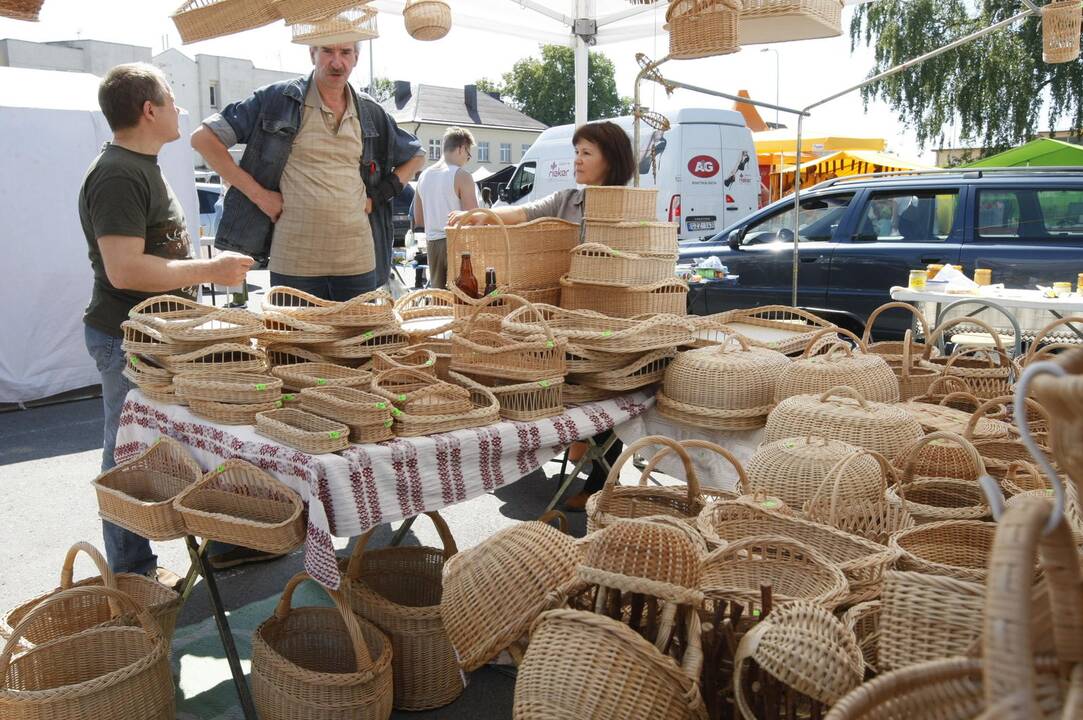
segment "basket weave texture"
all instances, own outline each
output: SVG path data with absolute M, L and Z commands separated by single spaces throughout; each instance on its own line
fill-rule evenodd
M 861 454 L 839 471 L 838 466 L 839 460 L 853 454 L 860 449 L 851 444 L 816 436 L 800 436 L 762 443 L 746 464 L 749 492 L 759 492 L 779 498 L 786 506 L 800 509 L 816 494 L 831 471 L 836 471 L 845 483 L 875 485 L 881 469 L 873 457 Z
M 676 254 L 679 248 L 678 243 L 679 224 L 675 223 L 662 223 L 645 220 L 630 222 L 616 222 L 585 220 L 585 243 L 598 243 L 618 251 L 634 253 L 653 253 Z
M 346 425 L 292 407 L 284 407 L 279 409 L 258 413 L 256 417 L 256 433 L 263 435 L 310 454 L 319 454 L 335 452 L 346 449 L 349 444 L 349 430 Z
M 739 26 L 739 12 L 742 6 L 741 0 L 672 0 L 666 14 L 667 25 L 669 32 L 669 56 L 676 59 L 692 59 L 722 55 L 737 52 L 741 47 L 738 34 Z
M 909 505 L 891 502 L 888 493 L 890 484 L 897 479 L 893 468 L 882 455 L 862 448 L 842 458 L 828 471 L 821 486 L 802 508 L 807 519 L 826 524 L 881 544 L 887 544 L 891 534 L 914 526 L 915 521 L 909 510 Z M 867 477 L 854 478 L 847 469 L 870 456 L 878 466 L 871 483 Z
M 444 338 L 456 328 L 455 315 L 455 296 L 451 291 L 431 288 L 422 290 L 416 290 L 404 295 L 395 302 L 395 314 L 402 330 L 409 336 L 411 346 L 433 338 Z
M 3 0 L 0 3 L 0 16 L 20 20 L 31 21 L 36 22 L 42 5 L 44 0 Z
M 393 438 L 392 425 L 391 403 L 381 396 L 355 388 L 339 386 L 304 388 L 300 394 L 300 409 L 313 414 L 343 423 L 349 428 L 351 441 L 355 443 L 371 443 L 384 441 Z
M 367 388 L 371 382 L 372 373 L 331 363 L 306 362 L 273 367 L 271 373 L 291 389 L 302 389 L 310 387 L 324 387 L 333 386 Z
M 882 356 L 866 353 L 860 339 L 844 328 L 827 328 L 813 335 L 801 357 L 782 370 L 777 382 L 775 397 L 776 402 L 792 396 L 822 393 L 841 384 L 850 387 L 861 393 L 868 401 L 893 403 L 899 401 L 899 387 L 894 373 Z M 819 338 L 836 334 L 850 336 L 857 344 L 860 352 L 856 354 L 844 343 L 833 344 L 824 355 L 811 355 Z
M 491 210 L 479 208 L 465 213 L 457 223 L 446 228 L 448 258 L 458 258 L 463 251 L 471 253 L 472 265 L 481 268 L 494 268 L 499 283 L 517 295 L 521 290 L 541 290 L 557 287 L 562 276 L 568 272 L 569 264 L 568 252 L 578 244 L 579 228 L 577 224 L 553 218 L 541 218 L 518 225 L 507 225 Z M 483 217 L 489 225 L 471 225 L 465 223 L 475 217 Z
M 644 221 L 657 221 L 657 188 L 640 188 L 613 186 L 588 186 L 584 191 L 584 219 L 615 222 Z
M 825 328 L 834 327 L 832 323 L 801 309 L 783 305 L 772 305 L 746 309 L 739 309 L 701 318 L 700 322 L 720 324 L 727 326 L 736 332 L 749 335 L 744 328 L 749 327 L 761 331 L 770 331 L 778 338 L 762 341 L 749 338 L 750 344 L 771 348 L 788 355 L 804 351 L 815 334 Z
M 1054 0 L 1042 7 L 1043 61 L 1047 63 L 1065 63 L 1074 61 L 1080 54 L 1081 19 L 1083 21 L 1083 7 L 1078 0 Z
M 377 12 L 374 8 L 351 7 L 321 19 L 294 24 L 291 29 L 292 33 L 292 42 L 309 46 L 356 42 L 376 39 L 379 35 L 377 20 Z
M 570 282 L 616 287 L 629 287 L 663 281 L 673 277 L 677 258 L 676 254 L 642 252 L 634 253 L 614 249 L 598 243 L 584 243 L 570 250 L 570 268 L 566 278 Z
M 963 316 L 949 319 L 935 328 L 927 341 L 930 345 L 936 344 L 952 328 L 961 324 L 978 327 L 992 338 L 994 345 L 992 351 L 984 349 L 965 350 L 957 346 L 951 356 L 931 358 L 928 362 L 939 368 L 944 375 L 959 377 L 966 381 L 974 395 L 983 400 L 1011 393 L 1011 385 L 1020 372 L 1018 362 L 1010 356 L 1004 347 L 1000 334 L 986 323 L 974 317 Z
M 909 447 L 900 458 L 902 475 L 894 486 L 886 490 L 889 503 L 905 508 L 917 523 L 954 519 L 981 519 L 990 516 L 990 508 L 977 479 L 986 473 L 986 467 L 976 448 L 968 440 L 952 433 L 941 431 L 929 434 Z M 952 462 L 936 468 L 933 476 L 915 476 L 915 472 L 922 460 L 927 448 L 933 448 L 941 458 L 951 445 L 960 450 L 947 455 Z
M 443 0 L 406 0 L 406 4 L 403 10 L 403 15 L 407 32 L 413 39 L 421 41 L 433 41 L 441 39 L 449 32 L 452 21 L 450 6 Z
M 566 277 L 560 280 L 560 307 L 570 310 L 585 310 L 604 313 L 616 318 L 632 318 L 642 315 L 664 314 L 684 316 L 687 312 L 687 301 L 688 287 L 687 283 L 675 277 L 630 287 L 610 287 L 573 281 Z
M 966 581 L 982 583 L 986 580 L 988 562 L 996 530 L 996 524 L 975 520 L 946 520 L 922 524 L 895 534 L 890 540 L 890 546 L 899 553 L 896 569 L 954 578 Z
M 205 40 L 245 31 L 275 22 L 279 17 L 272 3 L 265 0 L 186 0 L 171 17 L 184 44 Z
M 543 330 L 543 335 L 518 339 L 503 333 L 474 329 L 483 307 L 498 301 L 496 297 L 490 296 L 474 312 L 460 333 L 456 333 L 452 338 L 452 355 L 450 367 L 454 371 L 512 380 L 537 381 L 565 375 L 567 371 L 565 353 L 567 342 L 565 338 L 555 336 L 547 321 L 535 305 L 517 295 L 500 295 L 503 303 L 512 302 L 517 303 L 532 311 Z
M 608 370 L 575 374 L 572 379 L 596 388 L 621 392 L 625 392 L 650 385 L 662 380 L 668 366 L 677 354 L 674 349 L 661 349 L 634 356 L 632 362 Z
M 690 319 L 673 315 L 663 315 L 636 320 L 614 317 L 587 310 L 575 311 L 543 304 L 535 305 L 535 309 L 519 308 L 511 312 L 502 323 L 502 331 L 515 336 L 527 336 L 543 334 L 550 330 L 556 337 L 565 338 L 573 348 L 623 355 L 673 347 L 692 343 L 694 324 Z
M 892 670 L 924 662 L 968 654 L 972 644 L 980 637 L 980 625 L 975 621 L 983 614 L 985 594 L 983 584 L 919 572 L 892 571 L 885 574 L 878 655 L 881 670 Z
M 329 301 L 290 287 L 276 286 L 267 290 L 263 300 L 263 312 L 292 317 L 318 325 L 337 327 L 374 328 L 394 323 L 394 303 L 391 295 L 383 291 L 372 291 L 343 302 Z

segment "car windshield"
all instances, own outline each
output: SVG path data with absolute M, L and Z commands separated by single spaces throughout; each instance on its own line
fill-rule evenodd
M 801 202 L 799 241 L 830 241 L 834 231 L 853 196 L 849 193 L 831 195 L 808 199 Z M 792 241 L 792 231 L 794 224 L 794 210 L 792 201 L 784 206 L 778 207 L 775 212 L 749 225 L 744 235 L 743 244 L 759 244 L 778 241 Z

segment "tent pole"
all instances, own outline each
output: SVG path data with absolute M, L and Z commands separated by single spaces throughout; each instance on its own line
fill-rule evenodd
M 575 40 L 574 55 L 575 101 L 574 120 L 576 127 L 586 123 L 589 117 L 588 95 L 589 58 L 587 39 L 574 25 L 573 30 Z M 581 21 L 593 21 L 595 17 L 595 7 L 594 0 L 576 0 L 576 22 L 577 26 Z
M 799 225 L 801 174 L 801 154 L 804 113 L 797 116 L 797 135 L 794 180 L 794 210 L 793 233 L 792 268 L 791 306 L 798 307 L 799 242 Z

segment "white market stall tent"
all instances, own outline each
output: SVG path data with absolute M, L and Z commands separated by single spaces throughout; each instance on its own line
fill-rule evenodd
M 0 287 L 0 403 L 28 402 L 97 383 L 101 380 L 85 348 L 82 317 L 92 289 L 92 273 L 76 204 L 84 173 L 111 133 L 96 101 L 99 78 L 91 74 L 0 67 L 0 252 L 6 276 Z M 181 140 L 168 144 L 159 157 L 163 172 L 182 203 L 194 243 L 198 237 L 198 206 L 194 184 L 192 152 L 188 143 L 189 117 L 185 112 L 180 118 Z

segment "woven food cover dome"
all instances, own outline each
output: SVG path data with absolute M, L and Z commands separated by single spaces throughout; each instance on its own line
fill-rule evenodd
M 588 582 L 633 592 L 641 592 L 677 602 L 688 601 L 687 591 L 698 587 L 700 556 L 688 534 L 673 526 L 655 522 L 636 519 L 619 521 L 599 531 L 587 548 L 584 559 L 578 570 L 579 578 Z
M 774 406 L 775 383 L 781 371 L 790 364 L 790 359 L 777 351 L 751 346 L 740 334 L 732 333 L 722 344 L 679 353 L 666 370 L 663 389 L 659 395 L 659 413 L 696 425 L 720 429 L 741 429 L 762 427 L 767 414 Z
M 922 427 L 909 413 L 895 405 L 869 401 L 853 388 L 839 386 L 818 395 L 797 395 L 784 400 L 768 415 L 764 443 L 801 435 L 813 434 L 863 447 L 891 458 L 897 457 L 902 450 L 924 435 Z
M 821 393 L 835 386 L 844 385 L 858 390 L 866 399 L 878 402 L 897 402 L 899 398 L 899 385 L 893 370 L 884 358 L 878 355 L 866 353 L 860 339 L 844 328 L 827 328 L 813 336 L 801 357 L 795 360 L 782 372 L 777 381 L 775 397 L 776 402 L 795 395 Z M 856 342 L 859 352 L 855 352 L 842 342 L 833 345 L 826 353 L 819 355 L 810 354 L 818 339 L 828 333 L 845 334 Z
M 781 499 L 788 507 L 800 509 L 813 497 L 831 469 L 842 459 L 858 451 L 858 447 L 849 443 L 818 436 L 801 436 L 785 438 L 761 444 L 746 464 L 749 492 L 759 491 Z M 845 470 L 846 479 L 856 482 L 867 480 L 870 486 L 877 486 L 881 467 L 873 457 L 864 455 L 850 462 Z

